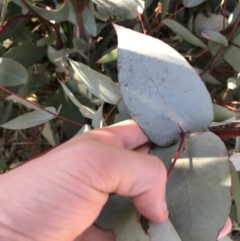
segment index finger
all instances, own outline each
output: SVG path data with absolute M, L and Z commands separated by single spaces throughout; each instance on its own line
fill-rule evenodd
M 131 150 L 136 148 L 148 142 L 149 142 L 149 140 L 140 127 L 134 120 L 127 120 L 117 124 L 107 127 L 101 129 L 97 129 L 86 133 L 81 136 L 85 138 L 87 136 L 96 140 L 96 139 L 105 143 L 111 145 L 122 148 Z

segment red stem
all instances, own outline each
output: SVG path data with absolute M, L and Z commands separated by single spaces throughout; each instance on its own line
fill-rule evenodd
M 183 131 L 181 134 L 181 140 L 179 144 L 179 146 L 177 152 L 176 152 L 172 163 L 167 173 L 167 177 L 169 178 L 175 165 L 178 158 L 180 154 L 185 142 L 185 137 L 186 135 Z
M 15 93 L 1 86 L 0 85 L 0 89 L 9 94 L 16 96 L 21 99 L 29 103 L 34 106 L 35 106 L 44 111 L 48 113 L 53 115 L 54 117 L 68 122 L 81 127 L 84 125 L 80 123 L 79 123 L 64 117 L 60 115 L 58 115 L 49 111 L 45 109 L 41 106 L 35 103 L 30 101 Z

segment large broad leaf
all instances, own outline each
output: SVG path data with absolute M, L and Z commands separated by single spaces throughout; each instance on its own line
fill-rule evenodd
M 0 58 L 0 86 L 14 86 L 27 83 L 28 77 L 28 73 L 26 69 L 19 63 L 11 59 L 5 58 Z
M 131 115 L 138 123 L 150 139 L 155 143 L 161 146 L 166 146 L 176 142 L 179 138 L 181 131 L 187 132 L 192 131 L 202 130 L 208 127 L 211 122 L 213 117 L 212 104 L 208 91 L 194 69 L 188 63 L 183 57 L 168 45 L 156 39 L 119 26 L 115 26 L 118 37 L 118 59 L 119 81 L 123 99 Z
M 107 12 L 113 15 L 118 16 L 124 19 L 131 19 L 136 17 L 137 16 L 137 12 L 141 14 L 144 11 L 145 3 L 143 0 L 93 0 L 94 3 L 100 6 Z
M 42 58 L 46 53 L 46 49 L 43 47 L 37 47 L 35 44 L 31 43 L 24 43 L 24 44 L 16 46 L 12 48 L 7 52 L 3 55 L 3 57 L 8 58 L 10 58 L 17 61 L 27 68 L 31 66 L 37 62 L 38 61 L 42 59 Z
M 78 75 L 80 81 L 85 84 L 86 88 L 94 95 L 108 103 L 112 104 L 116 104 L 119 100 L 120 99 L 119 86 L 115 83 L 107 76 L 100 73 L 81 63 L 71 60 L 70 59 L 70 63 L 73 68 L 74 72 Z
M 27 113 L 12 120 L 0 126 L 7 129 L 17 130 L 29 128 L 37 126 L 45 123 L 55 118 L 56 113 L 56 109 L 53 107 L 49 107 L 45 108 L 45 109 L 50 112 L 47 112 L 43 110 L 37 110 Z
M 186 28 L 177 22 L 171 19 L 166 19 L 162 21 L 162 22 L 169 27 L 169 28 L 183 39 L 194 45 L 199 47 L 206 48 L 206 45 L 198 38 L 193 34 Z
M 98 226 L 104 229 L 112 230 L 116 237 L 116 241 L 177 241 L 181 241 L 169 220 L 161 224 L 150 223 L 149 226 L 148 234 L 145 233 L 141 225 L 137 211 L 133 205 L 130 201 L 129 198 L 117 195 L 111 195 L 108 200 L 96 222 Z
M 227 150 L 223 143 L 217 136 L 210 132 L 204 132 L 203 134 L 188 136 L 185 143 L 184 149 L 179 158 L 168 180 L 167 187 L 167 201 L 171 220 L 177 232 L 182 240 L 187 241 L 209 241 L 216 240 L 221 229 L 225 223 L 228 216 L 231 203 L 231 182 Z M 172 163 L 172 159 L 179 145 L 175 145 L 168 148 L 155 147 L 151 150 L 151 154 L 158 156 L 165 163 L 167 170 Z

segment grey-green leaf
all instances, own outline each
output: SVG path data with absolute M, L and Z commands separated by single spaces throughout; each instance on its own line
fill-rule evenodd
M 152 223 L 149 224 L 149 235 L 151 239 L 151 241 L 181 241 L 181 240 L 173 226 L 169 220 L 166 221 L 160 224 Z
M 194 7 L 199 5 L 205 1 L 207 0 L 183 0 L 183 2 L 184 6 L 189 8 Z
M 25 43 L 20 45 L 19 45 L 12 48 L 7 52 L 3 55 L 3 57 L 12 59 L 19 62 L 20 63 L 25 67 L 27 68 L 30 67 L 38 61 L 41 60 L 44 55 L 46 55 L 46 48 L 44 47 L 37 47 L 35 44 L 31 43 Z
M 14 60 L 6 58 L 0 58 L 0 86 L 14 86 L 27 83 L 28 77 L 28 73 L 27 71 L 21 64 Z
M 120 95 L 119 86 L 115 83 L 107 76 L 100 73 L 81 63 L 71 60 L 69 60 L 72 67 L 74 71 L 78 76 L 80 81 L 85 84 L 86 88 L 93 94 L 106 102 L 111 104 L 115 104 L 119 101 L 120 97 Z
M 74 96 L 72 92 L 60 81 L 59 81 L 64 91 L 69 98 L 75 105 L 76 106 L 78 107 L 80 112 L 81 112 L 84 117 L 92 119 L 94 116 L 96 112 L 97 111 L 93 110 L 90 108 L 81 104 Z
M 227 109 L 227 108 L 221 106 L 216 104 L 213 104 L 214 118 L 213 122 L 214 121 L 217 122 L 221 122 L 229 119 L 236 116 L 236 113 Z
M 228 216 L 231 203 L 231 181 L 228 157 L 227 151 L 223 141 L 211 132 L 204 132 L 203 134 L 197 135 L 191 135 L 187 137 L 184 147 L 168 180 L 167 187 L 167 201 L 171 219 L 174 227 L 182 240 L 187 241 L 195 240 L 200 241 L 209 241 L 216 240 L 221 229 L 225 223 Z M 172 159 L 178 147 L 178 144 L 167 148 L 154 147 L 150 153 L 159 157 L 165 163 L 167 170 L 172 163 Z
M 143 13 L 145 6 L 145 2 L 142 0 L 93 0 L 93 2 L 101 7 L 107 12 L 113 15 L 118 16 L 124 19 L 131 19 L 136 17 L 138 15 L 135 13 Z
M 56 109 L 53 107 L 44 108 L 54 114 L 51 114 L 43 110 L 36 110 L 25 114 L 14 119 L 9 121 L 1 126 L 2 127 L 8 129 L 16 130 L 25 129 L 37 126 L 45 123 L 55 118 L 56 113 Z
M 117 60 L 118 54 L 118 50 L 119 49 L 115 48 L 108 53 L 101 57 L 97 62 L 97 63 L 102 64 L 108 63 L 113 61 Z
M 123 99 L 125 104 L 131 115 L 138 123 L 150 139 L 155 143 L 161 146 L 166 146 L 178 141 L 181 131 L 185 132 L 202 130 L 208 127 L 212 121 L 213 115 L 211 99 L 205 86 L 196 72 L 181 55 L 169 46 L 161 41 L 156 39 L 119 26 L 115 26 L 118 37 L 118 69 L 119 81 Z
M 209 30 L 202 30 L 201 33 L 201 35 L 205 38 L 213 41 L 224 45 L 224 46 L 228 46 L 228 42 L 227 38 L 218 32 L 213 31 Z
M 186 28 L 177 22 L 171 19 L 166 19 L 162 21 L 162 22 L 169 27 L 169 28 L 183 39 L 192 44 L 199 47 L 206 48 L 207 46 L 198 38 L 193 34 Z

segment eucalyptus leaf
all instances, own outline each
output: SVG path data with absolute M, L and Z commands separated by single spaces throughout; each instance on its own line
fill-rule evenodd
M 83 105 L 77 100 L 69 89 L 60 81 L 59 82 L 61 85 L 64 91 L 69 98 L 75 105 L 75 106 L 79 108 L 79 110 L 82 114 L 84 117 L 92 119 L 95 115 L 96 112 L 90 108 L 87 108 L 89 107 Z
M 64 21 L 65 21 L 68 19 L 69 13 L 69 6 L 66 1 L 62 4 L 59 4 L 57 8 L 58 9 L 51 9 L 41 8 L 37 6 L 29 1 L 28 2 L 28 3 L 34 11 L 40 15 L 43 18 L 47 20 Z
M 181 240 L 173 226 L 169 220 L 166 221 L 160 224 L 152 223 L 149 224 L 149 234 L 151 241 L 181 241 Z
M 120 17 L 124 19 L 131 19 L 136 17 L 138 15 L 135 13 L 143 13 L 145 6 L 145 2 L 142 0 L 92 0 L 94 3 L 100 6 L 107 12 L 110 14 Z
M 14 60 L 6 58 L 0 58 L 0 86 L 14 86 L 24 84 L 27 82 L 28 78 L 28 73 L 26 69 L 21 64 Z
M 236 117 L 236 113 L 227 109 L 227 108 L 221 106 L 216 104 L 213 104 L 214 120 L 216 122 L 221 122 L 229 119 L 233 117 Z
M 204 132 L 203 134 L 187 136 L 183 150 L 178 159 L 168 179 L 167 188 L 167 201 L 171 219 L 174 227 L 182 240 L 187 241 L 195 240 L 200 241 L 209 241 L 216 240 L 221 229 L 225 223 L 228 216 L 231 203 L 231 179 L 227 151 L 225 146 L 221 140 L 217 136 L 210 132 Z M 165 163 L 167 170 L 171 166 L 173 157 L 178 147 L 178 144 L 167 148 L 153 147 L 150 153 L 159 157 Z
M 205 38 L 221 44 L 222 44 L 227 47 L 228 46 L 228 42 L 227 38 L 218 32 L 213 31 L 209 30 L 202 30 L 201 33 L 201 35 Z
M 102 64 L 108 63 L 113 61 L 117 60 L 118 56 L 118 50 L 119 49 L 115 48 L 108 53 L 101 57 L 97 62 L 97 63 Z
M 161 146 L 167 146 L 179 140 L 181 131 L 187 132 L 203 130 L 209 126 L 213 118 L 212 103 L 208 92 L 205 86 L 196 72 L 180 54 L 166 44 L 156 39 L 116 25 L 114 25 L 118 36 L 118 69 L 119 81 L 123 99 L 132 117 L 135 119 L 152 142 Z
M 79 135 L 90 131 L 93 129 L 87 124 L 85 124 L 77 133 L 76 135 Z
M 189 8 L 197 6 L 201 4 L 207 0 L 183 0 L 183 2 L 184 6 Z
M 239 66 L 240 58 L 240 49 L 237 47 L 231 44 L 226 48 L 223 53 L 223 56 L 226 62 L 228 62 L 236 71 L 240 72 L 240 64 Z M 237 35 L 237 36 L 230 40 L 232 41 L 230 42 L 234 42 L 232 43 L 239 45 L 240 43 L 240 34 Z
M 168 11 L 171 0 L 162 0 L 162 6 L 161 19 L 163 20 L 164 19 L 167 12 Z
M 103 103 L 98 109 L 94 116 L 92 120 L 92 125 L 94 129 L 101 128 L 103 127 L 103 112 L 102 114 L 103 110 Z
M 119 101 L 120 97 L 120 95 L 119 86 L 115 83 L 107 76 L 100 73 L 81 63 L 71 60 L 69 60 L 72 67 L 74 71 L 78 76 L 81 82 L 85 84 L 86 88 L 93 94 L 106 102 L 111 104 L 115 104 Z
M 19 45 L 12 48 L 1 57 L 10 58 L 20 63 L 25 67 L 27 68 L 30 67 L 38 61 L 42 59 L 46 54 L 46 48 L 44 47 L 37 47 L 35 44 L 31 43 L 26 43 Z
M 177 22 L 171 19 L 166 19 L 162 21 L 165 25 L 169 27 L 169 28 L 183 39 L 190 43 L 194 45 L 202 48 L 206 48 L 206 45 L 198 38 L 186 28 Z
M 238 175 L 234 166 L 231 162 L 230 164 L 230 168 L 232 181 L 232 192 L 233 196 L 237 211 L 237 219 L 239 223 L 240 221 L 240 184 L 239 180 Z M 238 161 L 240 162 L 240 158 Z
M 51 114 L 43 110 L 37 110 L 27 113 L 9 121 L 1 126 L 2 127 L 8 129 L 14 130 L 18 130 L 25 129 L 37 126 L 45 123 L 55 118 L 56 113 L 56 109 L 53 107 L 47 107 L 46 110 L 54 114 Z
M 112 229 L 117 241 L 137 241 L 135 240 L 142 241 L 150 241 L 148 235 L 144 231 L 141 226 L 140 222 L 138 221 L 139 217 L 138 212 L 130 201 L 129 198 L 116 195 L 110 196 L 108 201 L 104 207 L 101 213 L 96 222 L 98 226 L 104 229 Z
M 220 14 L 216 14 L 209 12 L 207 13 L 201 13 L 197 15 L 194 21 L 194 28 L 196 32 L 200 32 L 204 30 L 208 30 L 212 31 L 219 32 L 223 30 L 223 24 L 224 16 Z M 225 21 L 226 25 L 225 27 L 227 27 L 227 20 L 225 17 Z
M 87 7 L 86 7 L 83 12 L 82 18 L 83 20 L 83 26 L 85 30 L 89 35 L 96 36 L 97 34 L 97 28 L 96 21 L 93 14 L 89 8 Z

